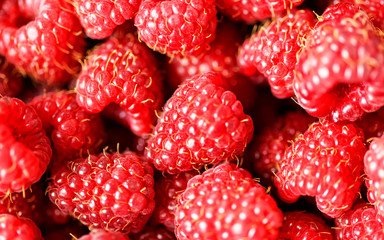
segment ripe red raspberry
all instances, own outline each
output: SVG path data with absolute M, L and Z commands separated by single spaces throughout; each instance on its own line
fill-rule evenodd
M 314 214 L 306 212 L 294 211 L 284 213 L 284 220 L 283 225 L 280 230 L 279 239 L 280 240 L 333 240 L 333 236 L 332 231 L 330 227 L 326 225 L 325 221 L 320 217 Z
M 276 14 L 280 14 L 296 6 L 301 4 L 304 0 L 247 0 L 243 1 L 233 0 L 216 0 L 216 3 L 221 12 L 225 14 L 235 20 L 241 20 L 249 24 L 254 24 L 256 21 L 265 19 L 276 16 Z
M 376 27 L 378 27 L 382 30 L 384 30 L 384 1 L 380 0 L 341 0 L 341 2 L 345 2 L 354 4 L 365 10 Z
M 241 70 L 245 74 L 249 73 L 253 74 L 255 67 L 258 71 L 266 76 L 272 92 L 278 98 L 287 98 L 294 95 L 293 88 L 294 70 L 296 66 L 296 57 L 301 47 L 301 40 L 310 30 L 314 25 L 316 21 L 315 15 L 309 10 L 294 10 L 287 15 L 281 18 L 277 18 L 271 22 L 262 27 L 243 43 L 239 50 L 238 63 Z
M 155 209 L 152 215 L 153 222 L 159 224 L 164 224 L 168 230 L 173 231 L 175 227 L 174 222 L 174 210 L 177 204 L 177 199 L 180 194 L 186 189 L 188 181 L 197 174 L 197 171 L 190 171 L 188 172 L 184 172 L 174 175 L 165 175 L 156 181 L 155 186 L 155 200 L 156 204 Z
M 141 4 L 138 12 L 135 18 L 135 25 L 137 26 L 140 39 L 145 42 L 148 46 L 154 50 L 170 56 L 179 56 L 198 55 L 206 50 L 210 42 L 214 40 L 217 22 L 216 12 L 216 7 L 213 0 L 143 0 Z
M 328 8 L 314 28 L 308 35 L 304 42 L 304 46 L 299 55 L 295 73 L 294 90 L 300 105 L 310 114 L 317 117 L 328 117 L 336 121 L 355 121 L 365 112 L 371 112 L 375 111 L 384 104 L 384 95 L 382 90 L 384 85 L 384 68 L 380 67 L 384 64 L 384 38 L 380 37 L 380 32 L 374 27 L 367 14 L 354 5 L 344 4 L 338 4 Z
M 374 204 L 379 214 L 384 215 L 384 197 L 383 193 L 384 189 L 384 178 L 383 174 L 384 168 L 384 158 L 383 154 L 384 148 L 384 136 L 379 137 L 381 138 L 377 138 L 372 141 L 369 148 L 364 157 L 365 172 L 367 176 L 366 182 L 368 182 L 368 200 L 373 204 Z
M 173 174 L 194 169 L 210 164 L 216 164 L 225 161 L 230 161 L 243 152 L 247 144 L 251 139 L 253 132 L 253 128 L 252 119 L 243 112 L 242 104 L 237 100 L 235 95 L 229 91 L 225 91 L 222 87 L 224 83 L 220 75 L 211 72 L 209 73 L 195 76 L 182 84 L 168 101 L 164 107 L 164 111 L 159 119 L 151 137 L 148 141 L 148 145 L 145 154 L 148 160 L 153 163 L 158 170 Z
M 62 85 L 69 82 L 74 75 L 80 70 L 80 66 L 79 59 L 82 59 L 85 44 L 80 23 L 74 13 L 73 7 L 69 1 L 65 0 L 24 0 L 20 1 L 6 0 L 1 3 L 2 10 L 0 14 L 0 54 L 6 57 L 8 61 L 14 64 L 23 70 L 35 80 L 50 85 Z M 24 22 L 28 22 L 25 24 L 19 24 Z
M 74 158 L 91 153 L 97 152 L 105 140 L 106 136 L 102 121 L 99 115 L 88 113 L 79 106 L 76 101 L 76 96 L 74 93 L 67 91 L 62 91 L 58 92 L 53 92 L 41 95 L 34 98 L 27 104 L 34 108 L 42 120 L 43 126 L 46 131 L 51 137 L 54 147 L 58 152 L 60 154 L 64 154 L 69 159 Z
M 86 0 L 74 0 L 73 2 L 76 13 L 80 20 L 81 24 L 85 30 L 88 37 L 95 39 L 102 39 L 107 37 L 111 35 L 113 31 L 117 26 L 123 24 L 127 20 L 132 19 L 135 13 L 138 11 L 141 0 L 100 0 L 96 1 Z
M 15 192 L 20 192 L 25 190 L 40 179 L 47 167 L 52 153 L 50 142 L 43 129 L 41 120 L 33 108 L 24 104 L 21 100 L 15 98 L 3 97 L 0 100 L 0 143 L 1 147 L 0 156 L 0 196 Z
M 15 97 L 20 93 L 23 88 L 24 83 L 21 75 L 14 66 L 15 65 L 10 64 L 4 57 L 0 56 L 0 96 L 4 96 Z
M 126 151 L 127 152 L 110 154 L 105 152 L 98 155 L 91 155 L 87 158 L 74 160 L 55 173 L 52 177 L 48 190 L 50 199 L 54 203 L 63 211 L 69 213 L 79 220 L 85 225 L 93 229 L 103 229 L 111 231 L 120 231 L 125 233 L 132 232 L 138 232 L 143 229 L 145 225 L 152 213 L 155 206 L 154 197 L 154 191 L 153 168 L 149 163 L 141 161 L 137 155 L 132 152 Z
M 176 237 L 174 233 L 167 230 L 164 226 L 160 225 L 156 226 L 147 225 L 146 228 L 139 233 L 137 234 L 130 235 L 130 239 L 133 240 L 176 240 Z
M 163 98 L 161 90 L 162 81 L 153 53 L 143 44 L 138 41 L 137 36 L 131 33 L 124 34 L 120 30 L 118 33 L 111 36 L 108 41 L 100 45 L 89 55 L 80 75 L 76 87 L 78 104 L 85 109 L 90 112 L 96 113 L 102 111 L 109 103 L 118 103 L 127 113 L 131 130 L 138 135 L 142 135 L 151 131 L 156 118 L 155 111 L 159 110 L 163 102 Z
M 310 124 L 316 120 L 308 115 L 308 114 L 300 112 L 289 112 L 275 121 L 272 125 L 265 127 L 259 135 L 254 139 L 254 143 L 251 147 L 251 161 L 253 162 L 254 170 L 262 180 L 261 183 L 265 185 L 272 185 L 273 183 L 274 174 L 277 170 L 278 163 L 283 159 L 285 151 L 298 136 L 308 129 L 309 124 Z
M 346 212 L 335 220 L 335 225 L 336 236 L 338 240 L 375 240 L 384 239 L 384 233 L 383 229 L 384 225 L 384 217 L 380 216 L 373 206 L 366 203 L 361 203 L 354 206 L 354 208 Z
M 188 183 L 187 189 L 179 196 L 175 212 L 175 232 L 178 240 L 207 239 L 277 239 L 283 218 L 282 213 L 271 196 L 265 193 L 265 189 L 253 180 L 249 172 L 232 164 L 225 163 L 215 168 L 208 170 L 201 175 L 194 176 Z
M 283 159 L 279 163 L 278 171 L 275 178 L 275 184 L 281 199 L 287 202 L 294 202 L 302 195 L 315 197 L 318 209 L 331 217 L 337 217 L 350 208 L 358 194 L 362 180 L 364 164 L 363 163 L 363 158 L 366 151 L 363 132 L 353 124 L 348 124 L 344 125 L 322 120 L 311 125 L 305 133 L 299 136 L 295 142 L 287 149 Z
M 27 240 L 43 240 L 40 229 L 36 225 L 33 221 L 27 218 L 19 218 L 13 215 L 9 214 L 0 214 L 0 239 L 4 239 Z
M 78 240 L 129 240 L 128 236 L 120 232 L 111 232 L 100 229 L 92 231 L 90 233 L 82 236 L 83 237 L 78 238 Z

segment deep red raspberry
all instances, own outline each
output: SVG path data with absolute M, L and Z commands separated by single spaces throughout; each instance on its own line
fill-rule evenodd
M 91 114 L 82 109 L 76 102 L 76 96 L 73 92 L 65 91 L 61 91 L 59 92 L 54 92 L 41 95 L 34 98 L 27 104 L 34 108 L 42 120 L 43 126 L 46 131 L 51 137 L 54 147 L 58 152 L 59 154 L 63 154 L 69 159 L 78 157 L 82 155 L 86 156 L 87 154 L 97 152 L 105 141 L 106 136 L 101 118 L 98 114 Z
M 287 15 L 281 18 L 277 18 L 271 22 L 265 25 L 247 39 L 239 49 L 238 63 L 241 70 L 245 74 L 249 73 L 253 74 L 255 67 L 258 71 L 266 76 L 272 92 L 277 98 L 287 98 L 294 95 L 293 88 L 294 71 L 296 64 L 296 57 L 301 47 L 301 40 L 310 30 L 314 25 L 316 21 L 315 15 L 309 10 L 294 10 Z
M 27 218 L 19 218 L 13 215 L 9 214 L 0 214 L 0 239 L 35 240 L 43 240 L 40 229 L 36 225 L 33 221 Z
M 145 42 L 148 46 L 154 50 L 170 56 L 179 56 L 198 55 L 206 50 L 210 42 L 214 40 L 217 22 L 216 12 L 216 8 L 213 0 L 143 0 L 141 4 L 138 12 L 135 18 L 135 25 L 137 26 L 140 39 Z
M 137 155 L 132 152 L 127 151 L 123 153 L 102 153 L 98 155 L 91 155 L 84 159 L 77 159 L 71 162 L 53 175 L 48 190 L 50 199 L 63 211 L 69 213 L 78 219 L 85 225 L 93 229 L 103 229 L 111 231 L 120 231 L 125 233 L 132 232 L 138 232 L 143 229 L 153 211 L 155 206 L 154 197 L 155 193 L 153 189 L 154 183 L 152 166 L 146 162 L 141 161 Z
M 179 196 L 175 212 L 175 232 L 178 240 L 208 239 L 277 239 L 283 218 L 282 213 L 271 196 L 265 193 L 265 189 L 253 180 L 249 172 L 232 164 L 225 163 L 215 168 L 208 170 L 201 175 L 194 176 L 188 183 L 187 189 Z
M 162 80 L 153 53 L 143 44 L 138 41 L 137 36 L 131 33 L 123 34 L 120 32 L 111 36 L 108 41 L 100 45 L 89 55 L 80 75 L 76 87 L 78 104 L 88 111 L 94 113 L 102 111 L 107 105 L 114 102 L 118 104 L 128 112 L 128 121 L 133 132 L 138 135 L 149 133 L 156 118 L 155 111 L 159 110 L 163 102 L 163 98 L 161 90 Z
M 253 128 L 252 119 L 243 112 L 242 104 L 238 101 L 233 93 L 222 88 L 224 82 L 220 75 L 211 72 L 209 73 L 195 76 L 182 84 L 168 101 L 164 107 L 164 111 L 159 119 L 151 137 L 148 141 L 148 146 L 145 153 L 146 157 L 158 170 L 167 172 L 173 174 L 194 169 L 210 164 L 215 164 L 225 161 L 230 161 L 243 152 L 247 144 L 251 139 L 253 132 Z
M 356 121 L 356 123 L 364 132 L 364 134 L 369 144 L 369 140 L 374 137 L 380 137 L 383 135 L 384 131 L 384 108 L 380 108 L 378 111 L 371 113 L 366 114 L 360 119 Z
M 153 222 L 160 224 L 164 224 L 170 231 L 173 231 L 175 227 L 174 222 L 174 210 L 177 204 L 177 198 L 186 188 L 189 180 L 196 175 L 197 175 L 197 171 L 191 171 L 187 172 L 183 172 L 176 175 L 165 175 L 156 181 L 155 186 L 155 193 L 156 191 L 155 200 L 156 204 L 155 209 L 152 215 Z
M 294 91 L 301 106 L 312 115 L 318 117 L 328 117 L 336 121 L 341 121 L 345 120 L 354 121 L 360 117 L 364 112 L 371 112 L 375 111 L 384 104 L 384 95 L 382 90 L 384 83 L 384 68 L 380 67 L 384 64 L 384 41 L 379 32 L 374 26 L 366 13 L 354 5 L 338 4 L 328 8 L 314 28 L 308 35 L 304 42 L 304 46 L 298 57 L 298 61 L 295 72 Z
M 130 239 L 135 240 L 176 240 L 176 237 L 174 233 L 167 230 L 164 226 L 160 225 L 156 226 L 147 225 L 146 228 L 139 233 L 137 234 L 130 235 Z
M 48 166 L 52 152 L 50 142 L 43 129 L 41 120 L 33 108 L 24 104 L 21 100 L 15 98 L 3 97 L 0 100 L 0 143 L 1 147 L 0 156 L 0 196 L 15 192 L 20 192 L 25 190 L 40 179 Z
M 286 11 L 293 8 L 293 7 L 301 4 L 304 0 L 247 0 L 243 1 L 233 0 L 216 0 L 216 3 L 221 12 L 225 14 L 235 20 L 241 20 L 249 24 L 254 24 L 256 21 L 265 19 L 276 16 L 277 14 L 281 14 Z
M 49 85 L 62 85 L 69 82 L 74 75 L 80 70 L 80 66 L 79 59 L 82 59 L 85 44 L 80 23 L 74 13 L 73 7 L 69 1 L 65 0 L 24 0 L 18 1 L 10 0 L 6 0 L 1 3 L 2 10 L 0 14 L 0 54 L 6 57 L 9 61 L 25 71 L 31 77 L 36 80 Z
M 92 231 L 90 233 L 82 236 L 83 237 L 78 238 L 78 240 L 129 240 L 128 236 L 120 232 L 111 232 L 100 229 Z
M 358 195 L 363 178 L 363 159 L 366 149 L 364 142 L 364 135 L 361 129 L 352 124 L 348 124 L 344 125 L 322 120 L 311 125 L 305 133 L 299 136 L 295 142 L 287 149 L 283 159 L 279 163 L 278 171 L 275 178 L 275 184 L 281 199 L 287 202 L 295 202 L 301 195 L 316 197 L 316 203 L 319 210 L 331 217 L 338 217 L 352 206 L 354 200 Z
M 141 0 L 100 0 L 96 1 L 88 0 L 74 0 L 73 2 L 76 13 L 80 20 L 81 24 L 85 30 L 86 34 L 91 38 L 96 39 L 102 39 L 107 37 L 111 35 L 113 31 L 117 26 L 123 24 L 127 20 L 132 19 L 135 13 L 138 11 Z
M 21 75 L 14 66 L 15 65 L 10 64 L 4 57 L 0 56 L 0 96 L 5 96 L 14 97 L 18 95 L 21 91 L 23 88 L 24 83 L 23 79 Z
M 373 206 L 366 203 L 367 204 L 358 204 L 335 220 L 335 225 L 336 236 L 338 240 L 375 240 L 384 239 L 384 233 L 383 229 L 384 225 L 384 217 L 380 216 Z
M 384 215 L 384 197 L 383 193 L 384 189 L 384 177 L 383 173 L 384 169 L 384 158 L 383 154 L 384 150 L 384 136 L 379 137 L 381 138 L 377 138 L 372 141 L 369 148 L 364 157 L 365 172 L 367 176 L 368 188 L 368 200 L 373 204 L 374 204 L 379 214 Z
M 280 230 L 279 238 L 277 239 L 282 240 L 333 240 L 333 236 L 331 228 L 328 226 L 322 218 L 314 214 L 306 212 L 295 211 L 284 213 L 284 220 L 283 225 Z
M 300 112 L 289 112 L 275 121 L 272 125 L 265 127 L 260 134 L 258 134 L 254 140 L 254 143 L 251 147 L 251 159 L 255 171 L 261 179 L 261 183 L 265 185 L 269 185 L 273 184 L 274 173 L 277 171 L 278 162 L 283 159 L 285 151 L 298 136 L 308 129 L 309 125 L 316 120 L 308 115 L 308 114 Z

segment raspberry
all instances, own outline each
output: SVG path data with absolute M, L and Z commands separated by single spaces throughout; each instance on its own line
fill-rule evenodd
M 31 240 L 43 240 L 40 230 L 33 221 L 27 218 L 19 218 L 13 215 L 9 214 L 0 214 L 0 239 Z
M 0 54 L 6 57 L 8 61 L 15 65 L 24 71 L 35 80 L 50 85 L 62 85 L 69 82 L 74 75 L 80 70 L 80 64 L 78 60 L 82 58 L 85 45 L 80 24 L 73 12 L 73 7 L 69 1 L 65 0 L 24 0 L 20 1 L 6 0 L 2 2 L 2 11 L 0 15 Z M 23 24 L 19 27 L 20 22 L 28 22 Z
M 364 157 L 365 172 L 367 176 L 368 188 L 368 196 L 372 196 L 367 199 L 376 206 L 378 213 L 384 216 L 384 196 L 382 192 L 384 190 L 383 177 L 381 172 L 384 168 L 384 164 L 383 160 L 384 160 L 383 154 L 384 148 L 384 136 L 379 137 L 381 138 L 377 138 L 372 141 L 369 148 Z
M 295 202 L 302 195 L 311 196 L 316 197 L 316 203 L 319 210 L 331 217 L 337 217 L 350 208 L 358 194 L 362 179 L 364 165 L 363 158 L 366 151 L 363 132 L 353 124 L 348 124 L 344 125 L 330 122 L 322 119 L 320 122 L 313 123 L 304 134 L 300 135 L 297 139 L 286 151 L 284 157 L 279 163 L 278 171 L 275 178 L 275 184 L 281 199 L 287 202 Z
M 138 234 L 130 235 L 130 239 L 135 240 L 176 240 L 176 238 L 173 232 L 168 231 L 165 227 L 160 225 L 156 226 L 153 226 L 149 225 L 143 230 L 139 233 Z
M 153 136 L 148 140 L 148 144 L 145 154 L 148 160 L 153 163 L 158 170 L 173 174 L 194 169 L 210 164 L 216 164 L 220 162 L 227 161 L 237 158 L 236 156 L 242 153 L 247 144 L 251 139 L 253 132 L 253 127 L 252 120 L 248 115 L 244 114 L 242 106 L 233 93 L 229 91 L 225 91 L 222 87 L 224 83 L 220 75 L 211 72 L 206 74 L 197 75 L 182 84 L 168 101 L 164 107 L 164 111 L 157 123 L 153 132 Z
M 80 240 L 129 240 L 128 236 L 120 232 L 110 232 L 103 230 L 95 230 L 77 239 Z
M 253 74 L 255 67 L 258 71 L 266 76 L 272 92 L 278 98 L 287 98 L 294 95 L 292 86 L 294 77 L 294 71 L 296 64 L 296 56 L 301 47 L 301 39 L 308 33 L 315 23 L 316 19 L 313 13 L 309 10 L 292 11 L 282 18 L 277 18 L 264 26 L 243 43 L 239 50 L 238 63 L 242 72 Z
M 120 231 L 124 233 L 133 232 L 138 232 L 143 229 L 153 211 L 155 205 L 154 198 L 154 191 L 153 168 L 146 162 L 141 161 L 137 155 L 131 152 L 127 152 L 110 154 L 105 152 L 98 155 L 91 155 L 84 159 L 77 159 L 71 162 L 53 175 L 48 190 L 50 199 L 54 203 L 63 211 L 69 213 L 79 220 L 85 225 L 93 229 L 103 229 L 111 231 Z
M 256 23 L 256 21 L 265 19 L 276 16 L 276 14 L 281 14 L 286 11 L 293 8 L 293 7 L 301 4 L 304 0 L 247 0 L 243 1 L 231 0 L 217 0 L 216 3 L 221 12 L 235 20 L 240 20 L 245 22 L 248 24 L 252 24 Z
M 187 189 L 179 196 L 175 212 L 175 232 L 178 240 L 195 239 L 277 239 L 279 232 L 279 228 L 282 224 L 283 217 L 281 212 L 273 198 L 265 193 L 264 188 L 253 180 L 249 172 L 232 164 L 225 163 L 215 168 L 208 170 L 201 175 L 193 177 L 188 183 Z
M 213 0 L 143 0 L 141 4 L 138 12 L 135 18 L 135 25 L 137 26 L 140 39 L 145 42 L 148 46 L 154 50 L 170 56 L 179 56 L 198 55 L 206 50 L 210 42 L 214 40 L 217 22 L 216 13 L 216 8 Z
M 88 37 L 95 39 L 102 39 L 107 37 L 111 35 L 113 31 L 117 26 L 123 24 L 127 20 L 132 19 L 135 13 L 138 11 L 141 0 L 117 0 L 119 1 L 105 0 L 92 1 L 90 0 L 74 0 L 74 6 L 76 13 L 80 20 L 81 24 L 85 30 Z
M 345 2 L 354 4 L 365 10 L 374 24 L 382 30 L 384 30 L 384 1 L 380 0 L 343 0 L 340 2 Z
M 375 111 L 384 104 L 384 95 L 382 91 L 384 80 L 384 69 L 380 66 L 384 65 L 384 38 L 380 37 L 380 32 L 374 27 L 366 13 L 355 6 L 346 4 L 337 4 L 327 9 L 312 31 L 308 34 L 302 50 L 299 55 L 295 73 L 294 90 L 300 105 L 310 114 L 317 117 L 327 117 L 335 121 L 355 121 L 365 112 L 371 112 Z
M 28 105 L 32 106 L 36 111 L 42 120 L 44 128 L 48 134 L 50 134 L 54 147 L 58 152 L 59 154 L 63 154 L 69 159 L 78 157 L 84 154 L 97 152 L 105 140 L 106 136 L 102 121 L 99 115 L 94 114 L 90 114 L 81 108 L 77 103 L 75 94 L 67 91 L 62 91 L 58 92 L 48 93 L 33 98 Z
M 14 97 L 18 95 L 21 91 L 23 88 L 24 82 L 23 84 L 23 79 L 21 75 L 12 64 L 9 63 L 5 58 L 0 56 L 0 96 L 5 96 Z
M 364 134 L 367 140 L 369 140 L 374 137 L 380 137 L 383 135 L 384 131 L 384 108 L 380 108 L 378 111 L 371 113 L 366 114 L 362 116 L 362 118 L 356 121 L 356 123 L 364 132 Z
M 314 122 L 314 118 L 300 112 L 289 112 L 275 121 L 273 125 L 265 127 L 261 133 L 256 138 L 253 145 L 251 147 L 251 159 L 253 163 L 255 171 L 262 180 L 261 182 L 267 185 L 271 185 L 273 182 L 273 173 L 277 171 L 278 162 L 283 159 L 285 151 L 289 147 L 291 142 L 306 130 L 311 123 Z
M 39 117 L 33 108 L 24 104 L 21 100 L 15 98 L 3 97 L 0 100 L 0 144 L 1 148 L 0 155 L 0 195 L 6 195 L 13 192 L 19 192 L 23 191 L 39 180 L 45 171 L 50 160 L 52 152 L 49 139 L 47 137 L 42 127 L 42 123 Z
M 118 104 L 127 111 L 129 124 L 131 129 L 135 134 L 140 135 L 148 133 L 152 130 L 152 124 L 156 118 L 155 112 L 161 107 L 163 100 L 161 89 L 162 80 L 156 65 L 156 60 L 151 51 L 137 40 L 137 36 L 131 33 L 122 34 L 123 31 L 118 31 L 118 33 L 111 36 L 108 41 L 100 45 L 89 55 L 85 65 L 78 79 L 76 88 L 78 104 L 85 109 L 90 112 L 96 113 L 101 111 L 109 104 L 114 102 Z
M 176 175 L 165 175 L 156 181 L 155 186 L 155 191 L 156 193 L 155 198 L 156 206 L 152 216 L 154 223 L 164 224 L 168 230 L 173 231 L 175 227 L 174 222 L 174 210 L 177 204 L 177 199 L 181 192 L 185 190 L 187 186 L 188 181 L 198 173 L 195 171 L 188 172 L 183 172 Z
M 384 239 L 384 234 L 383 230 L 384 224 L 384 218 L 378 214 L 374 207 L 368 204 L 357 204 L 351 209 L 345 213 L 335 220 L 336 230 L 336 236 L 338 240 L 373 240 Z
M 284 220 L 283 225 L 280 230 L 279 240 L 305 240 L 309 239 L 314 240 L 333 240 L 333 236 L 331 228 L 325 224 L 324 220 L 320 217 L 314 214 L 306 212 L 295 211 L 284 213 Z

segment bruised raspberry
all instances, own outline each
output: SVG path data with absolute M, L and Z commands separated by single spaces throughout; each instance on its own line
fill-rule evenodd
M 304 134 L 300 135 L 297 139 L 286 151 L 283 159 L 279 162 L 278 171 L 274 180 L 281 199 L 287 202 L 294 202 L 302 195 L 315 197 L 318 209 L 331 217 L 338 217 L 344 212 L 351 208 L 354 200 L 358 195 L 362 181 L 363 171 L 364 166 L 363 162 L 363 158 L 366 151 L 363 132 L 353 124 L 339 124 L 322 120 L 311 125 Z
M 122 153 L 102 153 L 98 155 L 90 155 L 86 158 L 82 159 L 77 159 L 69 163 L 53 175 L 48 190 L 49 198 L 63 211 L 69 213 L 91 229 L 104 229 L 110 231 L 119 231 L 125 233 L 131 232 L 136 233 L 143 229 L 152 213 L 155 206 L 154 197 L 155 193 L 153 189 L 154 184 L 153 175 L 153 169 L 151 165 L 139 159 L 137 155 L 132 152 L 127 151 Z
M 242 104 L 237 100 L 235 95 L 229 91 L 225 91 L 223 87 L 224 82 L 220 75 L 211 72 L 205 74 L 197 75 L 182 84 L 164 106 L 164 111 L 160 117 L 151 136 L 148 141 L 148 145 L 145 154 L 148 160 L 153 163 L 158 170 L 173 174 L 194 169 L 210 164 L 216 164 L 225 161 L 236 159 L 236 156 L 242 153 L 247 144 L 251 139 L 253 132 L 253 128 L 252 119 L 243 112 Z

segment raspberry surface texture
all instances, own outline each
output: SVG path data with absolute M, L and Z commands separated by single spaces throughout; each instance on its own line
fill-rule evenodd
M 271 196 L 265 193 L 265 189 L 253 180 L 249 172 L 232 164 L 225 163 L 214 168 L 208 170 L 201 175 L 196 176 L 189 181 L 187 188 L 179 197 L 175 212 L 175 232 L 178 240 L 195 239 L 208 239 L 212 240 L 227 239 L 278 239 L 279 229 L 281 227 L 283 218 L 282 213 Z
M 27 218 L 19 218 L 13 215 L 9 214 L 0 214 L 0 238 L 3 239 L 27 240 L 43 240 L 40 229 L 36 225 L 33 221 Z
M 384 1 L 380 0 L 341 0 L 341 2 L 345 2 L 357 5 L 361 8 L 366 11 L 373 23 L 382 30 L 384 30 Z
M 195 76 L 182 84 L 164 106 L 164 111 L 160 117 L 151 136 L 148 141 L 148 145 L 145 153 L 146 157 L 158 170 L 173 174 L 194 169 L 210 164 L 216 164 L 225 161 L 229 161 L 237 158 L 237 155 L 241 154 L 253 135 L 253 128 L 252 119 L 243 112 L 242 104 L 236 98 L 235 94 L 229 91 L 225 91 L 222 87 L 225 83 L 219 74 L 210 73 Z
M 28 104 L 34 108 L 41 119 L 42 119 L 43 127 L 51 138 L 53 143 L 53 146 L 60 156 L 60 154 L 66 155 L 66 158 L 70 159 L 79 157 L 83 155 L 86 156 L 90 153 L 94 153 L 100 150 L 100 148 L 105 141 L 106 135 L 101 117 L 97 114 L 91 114 L 87 112 L 78 105 L 76 101 L 76 94 L 68 91 L 62 91 L 44 94 L 33 98 Z
M 302 40 L 314 25 L 317 21 L 314 14 L 309 9 L 303 10 L 293 10 L 284 17 L 275 19 L 263 26 L 256 32 L 252 34 L 250 38 L 246 39 L 239 50 L 238 63 L 241 70 L 245 75 L 253 75 L 256 69 L 267 77 L 272 93 L 278 98 L 287 98 L 294 95 L 293 89 L 294 71 L 296 64 L 296 57 L 301 47 Z
M 138 11 L 141 0 L 100 0 L 96 1 L 90 0 L 73 0 L 74 7 L 77 15 L 88 37 L 95 39 L 102 39 L 107 37 L 112 34 L 114 29 L 119 25 L 123 24 L 125 21 L 133 18 L 135 13 Z
M 314 240 L 334 240 L 331 228 L 328 226 L 322 218 L 314 214 L 306 212 L 294 211 L 292 212 L 285 212 L 283 225 L 280 230 L 279 240 L 305 240 L 309 239 Z
M 140 39 L 145 42 L 148 46 L 154 50 L 170 56 L 179 56 L 198 55 L 206 50 L 210 42 L 214 41 L 217 22 L 216 12 L 216 7 L 213 0 L 194 0 L 190 1 L 184 0 L 143 0 L 141 4 L 138 12 L 135 18 L 135 25 L 137 26 Z
M 143 229 L 153 211 L 155 206 L 154 197 L 155 193 L 153 189 L 154 183 L 152 166 L 146 162 L 141 161 L 135 153 L 127 151 L 122 153 L 104 153 L 74 160 L 55 173 L 52 177 L 48 190 L 49 198 L 63 211 L 69 213 L 91 229 L 104 229 L 110 231 L 119 231 L 125 233 L 133 232 L 136 233 Z
M 23 79 L 21 75 L 15 67 L 14 65 L 9 63 L 5 58 L 0 56 L 0 96 L 4 96 L 15 97 L 22 91 L 24 83 Z
M 305 39 L 303 48 L 299 55 L 295 73 L 294 90 L 300 105 L 310 114 L 317 117 L 327 117 L 335 121 L 355 121 L 366 112 L 372 112 L 378 110 L 384 103 L 383 85 L 384 81 L 384 69 L 380 66 L 384 65 L 384 39 L 381 35 L 380 31 L 376 29 L 365 12 L 356 6 L 348 4 L 338 4 L 330 7 L 326 10 L 314 28 Z
M 301 4 L 304 0 L 271 0 L 273 1 L 265 0 L 247 0 L 243 1 L 231 0 L 216 0 L 216 3 L 221 12 L 235 20 L 240 20 L 245 22 L 249 24 L 253 24 L 257 21 L 262 20 L 273 17 L 286 11 L 288 11 L 294 7 Z
M 297 139 L 286 151 L 283 160 L 279 162 L 278 171 L 274 180 L 281 199 L 287 202 L 294 202 L 302 195 L 315 197 L 317 206 L 319 210 L 331 217 L 338 217 L 344 212 L 351 208 L 354 200 L 358 195 L 363 178 L 363 173 L 364 165 L 363 160 L 366 149 L 363 132 L 353 124 L 343 125 L 323 120 L 312 124 L 304 134 L 300 135 Z
M 335 220 L 335 228 L 336 236 L 338 240 L 373 240 L 384 239 L 383 224 L 384 226 L 384 217 L 380 216 L 373 206 L 368 204 L 360 203 L 353 207 L 355 208 L 349 210 Z
M 38 181 L 45 171 L 50 160 L 52 153 L 50 142 L 43 129 L 41 120 L 33 108 L 24 104 L 21 100 L 15 98 L 3 97 L 0 100 L 0 143 L 1 147 L 0 156 L 1 160 L 0 167 L 0 195 L 6 195 L 15 192 L 20 192 L 24 191 L 34 183 Z
M 120 232 L 110 232 L 103 230 L 94 230 L 89 233 L 77 239 L 79 240 L 129 240 L 128 236 Z
M 105 107 L 111 103 L 118 103 L 128 114 L 127 118 L 130 128 L 135 134 L 142 135 L 150 132 L 156 119 L 155 111 L 159 110 L 163 102 L 162 86 L 162 80 L 153 53 L 143 44 L 139 42 L 135 34 L 118 31 L 105 42 L 96 47 L 88 57 L 86 62 L 78 79 L 76 87 L 77 97 L 77 101 L 80 106 L 90 112 L 95 113 L 102 111 Z
M 6 0 L 1 3 L 2 10 L 0 13 L 0 54 L 6 57 L 8 61 L 27 73 L 31 77 L 37 81 L 47 85 L 62 85 L 68 83 L 80 70 L 80 65 L 79 61 L 84 55 L 85 42 L 82 34 L 82 30 L 79 21 L 75 15 L 73 7 L 69 1 L 63 0 L 24 0 L 20 1 Z

